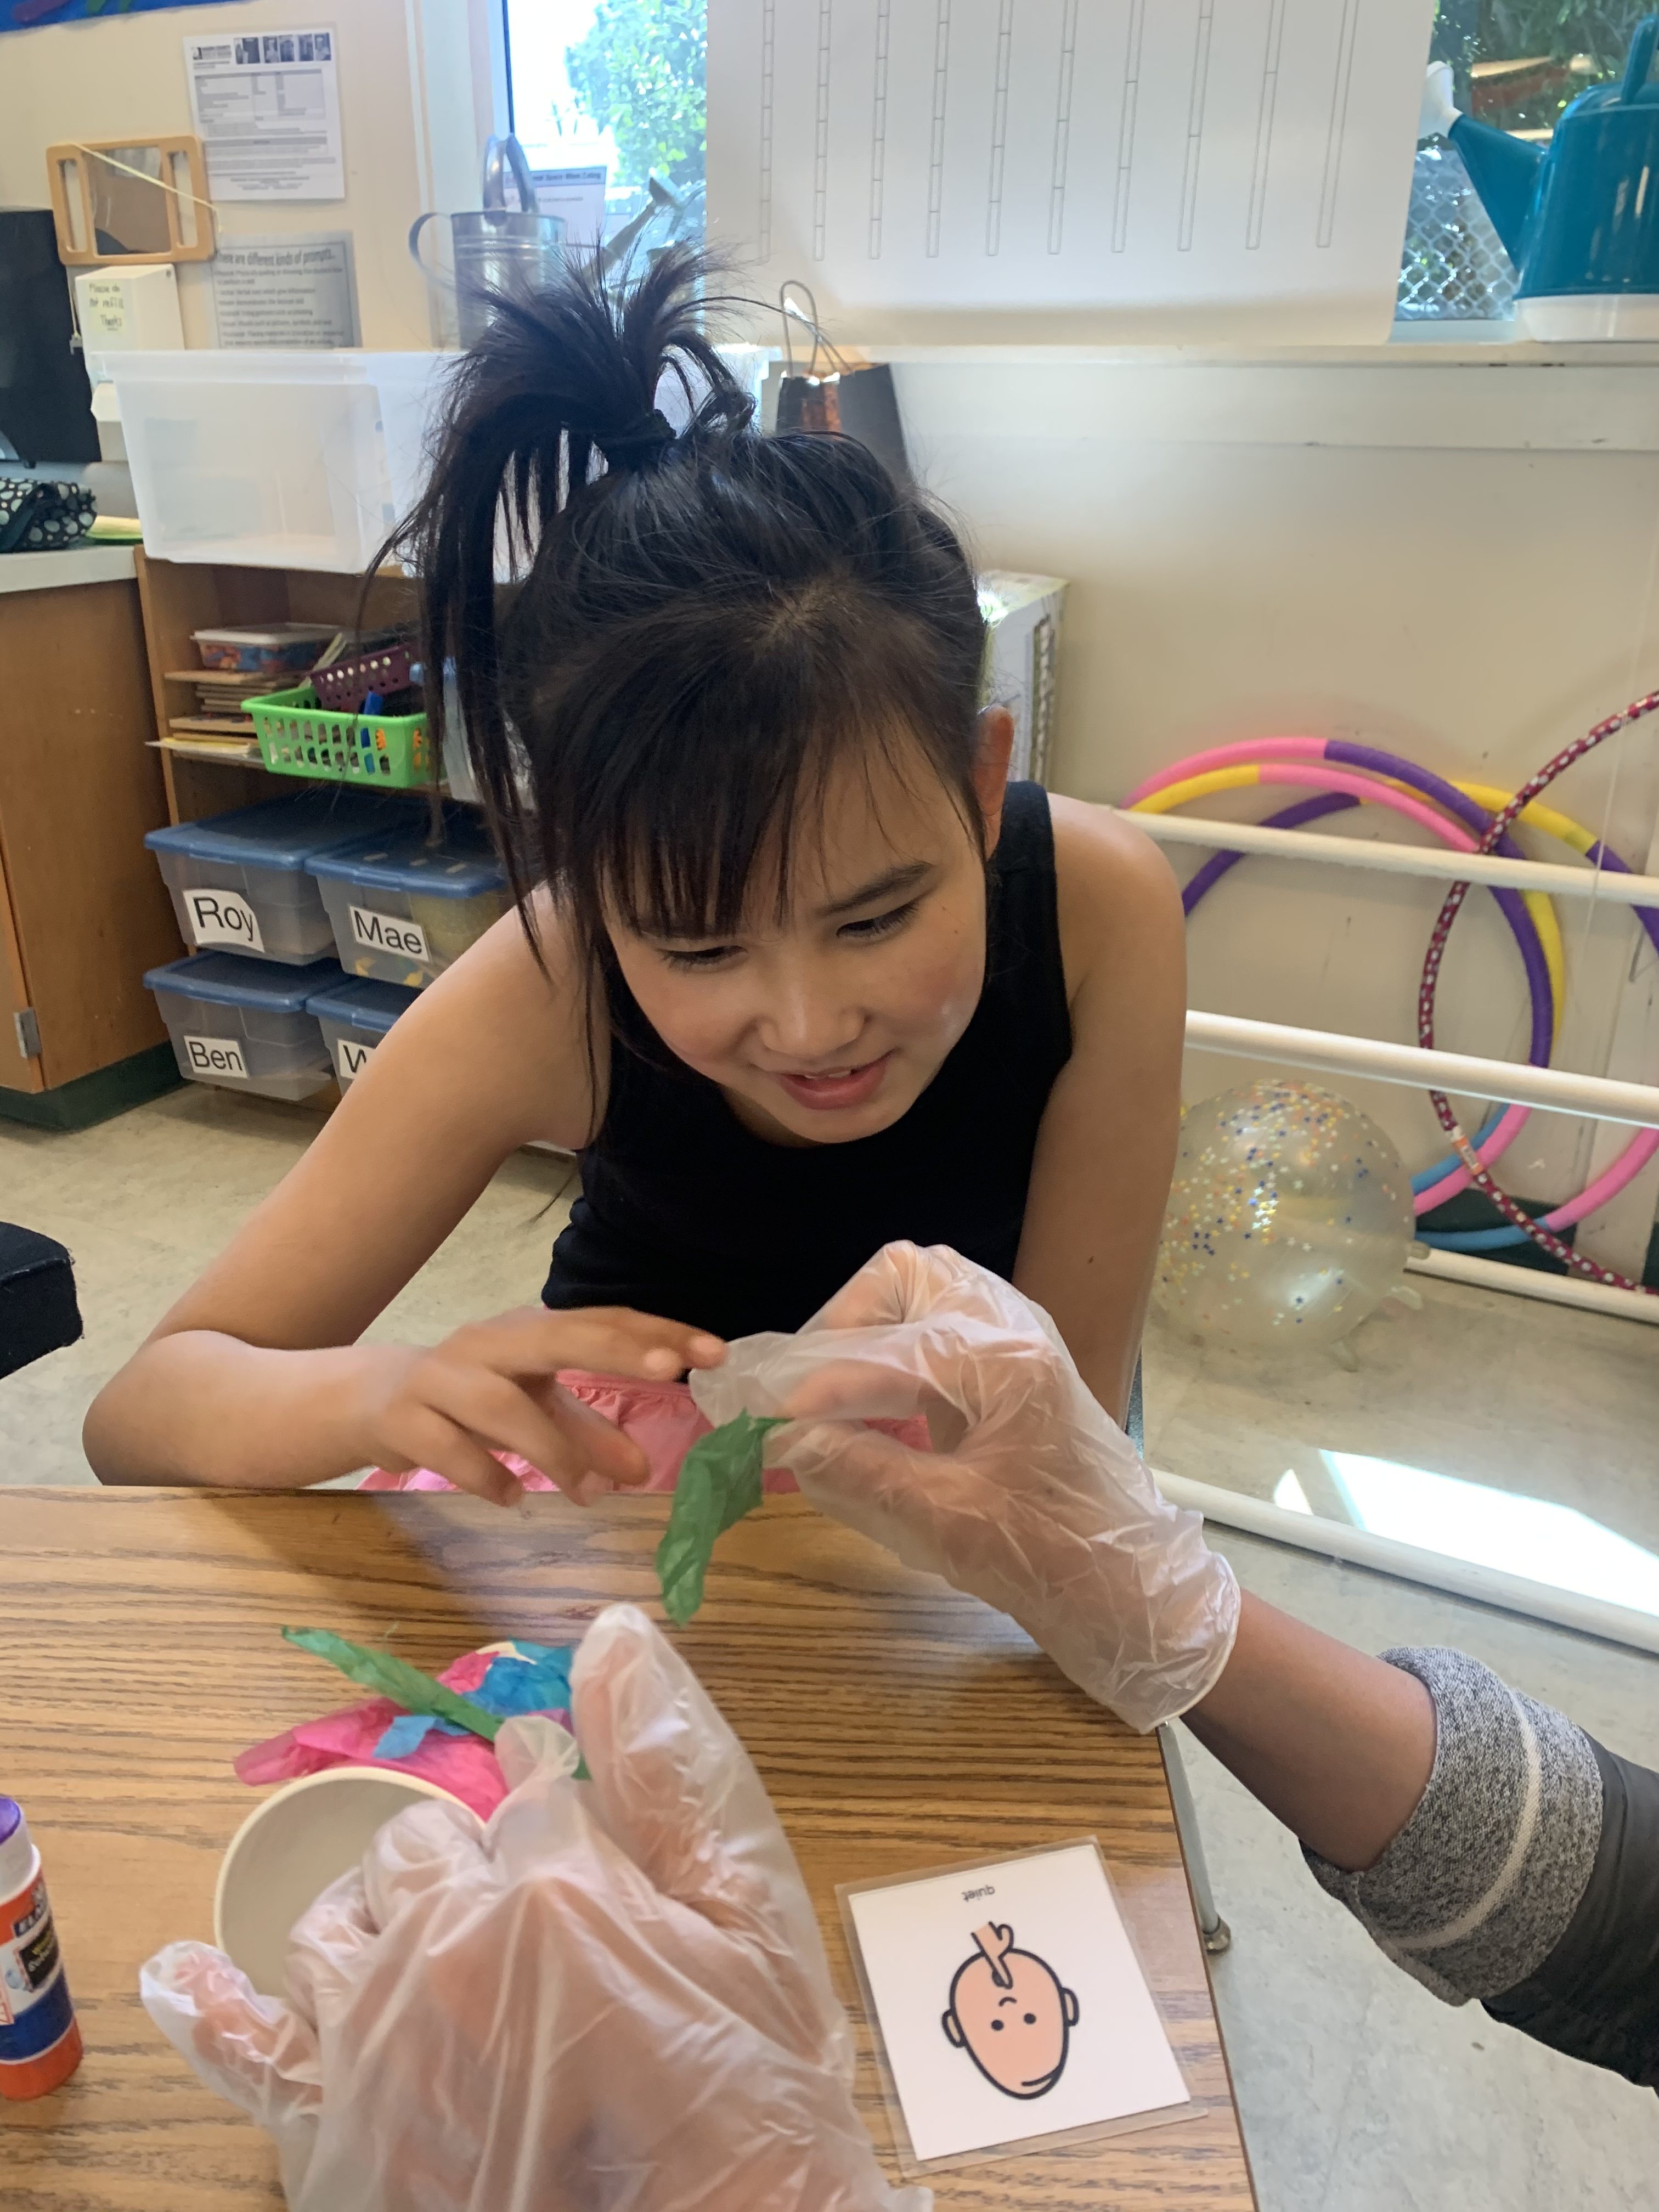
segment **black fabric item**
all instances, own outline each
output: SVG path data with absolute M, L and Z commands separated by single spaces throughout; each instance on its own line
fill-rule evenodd
M 896 1239 L 946 1243 L 1007 1279 L 1014 1267 L 1038 1127 L 1053 1085 L 1072 1049 L 1059 932 L 1048 794 L 1036 784 L 1010 786 L 999 844 L 991 863 L 986 980 L 973 1020 L 925 1092 L 893 1127 L 851 1142 L 795 1147 L 770 1144 L 743 1127 L 716 1085 L 672 1058 L 617 975 L 608 979 L 616 1030 L 606 1117 L 594 1145 L 580 1156 L 582 1193 L 556 1247 L 544 1302 L 557 1309 L 621 1304 L 732 1337 L 798 1328 L 884 1243 Z
M 0 209 L 0 432 L 25 463 L 85 463 L 100 459 L 97 427 L 91 412 L 91 392 L 82 354 L 75 340 L 70 294 L 58 251 L 51 210 Z
M 878 364 L 842 375 L 837 393 L 842 431 L 869 447 L 900 482 L 907 481 L 911 474 L 890 366 Z
M 1539 1970 L 1524 1982 L 1483 2002 L 1490 2015 L 1570 2056 L 1620 2074 L 1640 2086 L 1659 2089 L 1659 1775 L 1619 1758 L 1589 1738 L 1603 1782 L 1602 1833 L 1588 1887 L 1564 1935 Z
M 0 1222 L 0 1376 L 9 1375 L 45 1354 L 77 1341 L 82 1334 L 70 1255 L 64 1247 L 42 1235 Z

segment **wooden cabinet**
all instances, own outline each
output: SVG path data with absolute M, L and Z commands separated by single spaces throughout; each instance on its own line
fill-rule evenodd
M 133 559 L 124 548 L 94 548 L 0 558 L 0 1114 L 70 1127 L 166 1085 L 167 1034 L 142 975 L 181 951 L 169 898 L 143 836 L 168 818 Z

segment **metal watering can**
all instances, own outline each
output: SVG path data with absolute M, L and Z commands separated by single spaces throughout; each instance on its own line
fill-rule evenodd
M 1423 110 L 1424 134 L 1440 130 L 1458 150 L 1486 210 L 1517 270 L 1516 322 L 1519 335 L 1544 340 L 1659 337 L 1659 84 L 1649 81 L 1659 38 L 1659 16 L 1648 16 L 1637 26 L 1622 81 L 1586 90 L 1565 109 L 1547 146 L 1516 137 L 1455 109 L 1449 97 L 1449 70 L 1444 64 L 1430 70 Z
M 493 294 L 522 297 L 557 276 L 562 262 L 565 225 L 562 218 L 540 214 L 529 165 L 515 137 L 489 138 L 483 156 L 481 209 L 446 216 L 423 212 L 410 228 L 409 253 L 437 294 L 463 347 L 470 346 L 483 335 L 490 319 Z M 426 225 L 447 221 L 450 228 L 453 278 L 422 258 L 421 237 Z M 506 201 L 505 169 L 510 165 L 518 187 L 520 208 L 510 210 Z

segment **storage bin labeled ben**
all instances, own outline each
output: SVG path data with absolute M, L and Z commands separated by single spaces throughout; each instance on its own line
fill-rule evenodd
M 319 883 L 342 964 L 352 975 L 418 988 L 434 981 L 507 910 L 507 878 L 478 818 L 453 806 L 446 809 L 443 841 L 433 843 L 420 829 L 390 838 L 371 839 L 307 860 L 307 868 Z
M 373 1054 L 397 1019 L 420 996 L 417 991 L 374 980 L 343 979 L 329 984 L 309 998 L 307 1009 L 317 1018 L 340 1086 L 343 1091 L 365 1068 Z
M 200 949 L 231 951 L 294 964 L 307 963 L 333 952 L 333 928 L 316 882 L 304 866 L 315 854 L 374 836 L 384 836 L 423 818 L 407 805 L 358 792 L 325 789 L 149 832 L 145 838 L 169 887 L 184 941 Z
M 307 1012 L 307 1000 L 339 974 L 333 961 L 319 962 L 304 968 L 285 967 L 224 953 L 204 953 L 148 972 L 144 978 L 167 1025 L 180 1072 L 188 1079 L 291 1101 L 309 1097 L 331 1081 L 333 1071 L 317 1019 Z

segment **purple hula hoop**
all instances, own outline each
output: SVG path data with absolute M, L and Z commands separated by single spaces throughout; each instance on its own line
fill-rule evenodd
M 1531 1000 L 1532 1021 L 1528 1057 L 1532 1065 L 1548 1066 L 1553 1040 L 1554 1002 L 1548 971 L 1534 926 L 1520 893 L 1500 890 L 1494 894 L 1516 939 L 1528 980 Z M 1457 803 L 1457 813 L 1478 840 L 1491 819 L 1475 803 L 1430 772 L 1363 747 L 1351 746 L 1343 750 L 1346 763 L 1372 769 L 1375 763 L 1389 763 L 1385 772 L 1396 781 L 1416 782 L 1424 795 L 1446 805 L 1441 794 L 1449 792 Z M 1267 818 L 1264 826 L 1290 829 L 1356 805 L 1361 802 L 1343 794 L 1326 794 L 1300 801 Z M 1183 910 L 1188 915 L 1224 873 L 1246 856 L 1241 853 L 1214 854 L 1190 878 L 1183 892 Z M 1512 856 L 1518 851 L 1512 838 L 1506 842 Z M 1337 747 L 1328 744 L 1327 755 L 1334 757 Z

